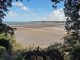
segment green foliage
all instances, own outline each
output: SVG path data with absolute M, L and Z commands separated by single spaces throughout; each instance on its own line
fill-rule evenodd
M 77 37 L 74 35 L 68 35 L 64 36 L 64 46 L 65 48 L 66 46 L 65 51 L 67 48 L 68 52 L 73 50 L 75 48 L 79 46 L 80 46 L 80 37 L 78 35 Z
M 21 56 L 17 54 L 21 54 L 21 53 L 26 51 L 27 49 L 22 48 L 21 45 L 22 44 L 17 43 L 15 39 L 14 40 L 14 36 L 11 36 L 9 33 L 7 37 L 6 37 L 4 33 L 2 34 L 0 34 L 1 38 L 0 36 L 0 39 L 5 38 L 3 39 L 9 40 L 9 42 L 11 45 L 10 49 L 9 47 L 10 50 L 7 51 L 4 47 L 0 47 L 0 60 L 6 60 L 4 59 L 8 60 L 17 60 L 17 58 L 20 58 L 21 60 Z M 11 47 L 12 47 L 13 48 L 11 48 Z M 3 50 L 3 48 L 4 48 L 4 49 Z M 10 51 L 11 50 L 13 51 Z M 10 55 L 9 56 L 9 54 L 10 54 Z M 4 58 L 4 57 L 5 57 L 6 58 Z M 23 57 L 22 58 L 23 60 Z
M 11 34 L 11 36 L 14 35 L 14 30 L 16 30 L 16 28 L 12 28 L 12 27 L 5 25 L 7 24 L 0 23 L 0 34 L 5 33 L 6 38 L 7 36 L 7 34 Z
M 80 2 L 79 4 L 80 1 L 78 0 L 65 0 L 64 2 L 64 6 L 65 8 L 64 9 L 65 17 L 67 17 L 66 22 L 66 26 L 65 27 L 68 33 L 71 34 L 78 34 L 80 29 L 80 22 L 79 18 L 80 18 L 79 12 L 80 8 Z
M 72 59 L 78 60 L 76 59 L 80 60 L 80 46 L 75 48 L 71 51 L 73 52 L 70 52 L 71 58 Z
M 23 56 L 25 60 L 27 59 L 28 60 L 56 60 L 54 59 L 59 60 L 63 60 L 63 58 L 61 54 L 58 50 L 59 49 L 54 49 L 56 48 L 47 50 L 39 49 L 39 47 L 36 48 L 38 49 L 29 50 L 29 51 L 25 53 L 24 52 L 22 56 Z
M 17 58 L 13 56 L 15 55 L 14 52 L 20 49 L 20 50 L 24 49 L 21 47 L 21 44 L 18 44 L 14 38 L 15 38 L 15 36 L 10 34 L 11 33 L 7 33 L 7 37 L 6 34 L 5 32 L 4 32 L 0 34 L 0 39 L 4 39 L 9 41 L 10 44 L 8 52 L 6 49 L 5 52 L 2 48 L 0 51 L 0 60 L 6 60 L 4 59 L 8 60 L 15 60 Z M 3 43 L 2 42 L 2 44 L 3 44 Z M 16 52 L 16 54 L 17 54 L 17 53 Z M 10 55 L 9 56 L 9 54 L 10 54 Z M 4 58 L 4 57 L 5 57 L 6 58 Z
M 22 44 L 17 43 L 16 40 L 11 40 L 10 42 L 12 46 L 12 51 L 15 51 L 22 48 L 21 45 Z
M 50 0 L 50 1 L 55 3 L 55 4 L 54 3 L 52 7 L 55 9 L 57 9 L 57 6 L 54 6 L 56 5 L 61 2 L 65 0 Z
M 80 9 L 80 1 L 78 0 L 50 0 L 55 3 L 52 7 L 55 8 L 57 8 L 57 6 L 55 6 L 56 4 L 62 2 L 60 1 L 64 1 L 64 10 L 63 8 L 65 16 L 67 19 L 66 18 L 66 23 L 65 27 L 67 31 L 68 34 L 77 34 L 78 35 L 79 34 L 80 26 L 80 18 L 79 20 L 80 16 L 80 13 L 79 15 Z
M 4 47 L 0 46 L 0 56 L 1 58 L 4 54 L 4 53 L 6 50 Z
M 21 44 L 18 44 L 14 38 L 16 37 L 13 35 L 11 36 L 8 32 L 7 37 L 5 33 L 1 33 L 3 34 L 0 34 L 0 39 L 5 38 L 3 39 L 9 40 L 9 42 L 12 46 L 12 50 L 22 49 L 21 48 Z
M 65 59 L 66 60 L 76 60 L 77 59 L 80 60 L 80 37 L 79 35 L 75 36 L 77 35 L 67 35 L 65 36 L 64 37 L 64 41 L 62 49 L 64 50 L 62 51 L 68 54 L 66 55 L 67 54 L 64 55 Z M 67 57 L 67 58 L 66 59 L 66 57 Z M 79 58 L 79 59 L 78 59 L 78 58 Z
M 9 59 L 14 60 L 12 57 L 14 56 L 10 55 L 9 55 L 7 50 L 2 46 L 0 46 L 0 60 L 11 60 Z
M 53 48 L 58 49 L 59 53 L 60 51 L 62 56 L 63 56 L 64 60 L 76 60 L 76 59 L 80 60 L 80 38 L 77 34 L 77 36 L 73 35 L 68 35 L 68 34 L 62 38 L 64 39 L 63 43 L 56 43 L 52 44 L 46 48 L 46 50 L 55 49 Z

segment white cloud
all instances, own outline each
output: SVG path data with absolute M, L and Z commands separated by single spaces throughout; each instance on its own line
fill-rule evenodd
M 43 9 L 38 9 L 41 10 Z
M 17 8 L 16 10 L 18 10 Z
M 12 15 L 18 15 L 16 14 L 18 13 L 14 12 L 9 11 L 8 13 Z
M 29 8 L 28 8 L 24 6 L 24 7 L 21 8 L 21 10 L 28 10 L 29 12 Z
M 42 19 L 46 20 L 47 18 L 44 16 L 42 16 Z
M 30 15 L 24 14 L 20 14 L 23 16 L 28 16 Z
M 46 21 L 44 20 L 49 21 L 65 21 L 66 20 L 65 16 L 63 12 L 60 11 L 62 11 L 62 7 L 61 9 L 57 9 L 55 10 L 47 16 L 43 16 L 39 19 Z M 45 13 L 47 13 L 46 11 Z
M 20 2 L 16 2 L 18 3 L 12 3 L 13 5 L 18 6 L 22 6 L 24 5 Z
M 9 20 L 12 20 L 12 18 L 9 18 Z
M 24 14 L 22 15 L 24 16 L 28 16 L 30 15 Z
M 29 13 L 32 15 L 36 15 L 38 14 Z
M 33 8 L 32 10 L 34 10 Z
M 38 20 L 37 18 L 36 21 Z
M 28 16 L 30 15 L 24 14 L 18 14 L 22 17 Z
M 61 9 L 60 7 L 59 11 L 63 11 L 62 7 Z
M 41 17 L 40 19 L 42 19 Z
M 59 10 L 56 10 L 49 14 L 48 18 L 55 21 L 64 21 L 65 20 L 65 16 L 64 13 L 60 12 L 62 9 L 57 9 Z
M 43 13 L 47 14 L 49 13 L 45 12 Z

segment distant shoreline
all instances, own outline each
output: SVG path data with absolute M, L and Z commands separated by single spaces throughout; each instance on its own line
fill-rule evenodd
M 46 23 L 65 23 L 67 21 L 30 21 L 33 22 L 38 22 L 41 23 L 39 22 Z

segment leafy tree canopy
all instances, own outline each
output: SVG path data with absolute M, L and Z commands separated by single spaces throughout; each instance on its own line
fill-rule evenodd
M 55 5 L 52 6 L 55 8 L 58 6 L 54 6 L 58 3 L 61 3 L 59 2 L 64 1 L 64 7 L 66 7 L 62 10 L 64 10 L 65 17 L 67 17 L 66 22 L 66 26 L 65 27 L 69 35 L 70 33 L 74 34 L 78 34 L 80 29 L 80 12 L 79 14 L 80 10 L 80 0 L 50 0 L 55 3 Z
M 6 16 L 5 12 L 8 13 L 9 12 L 8 7 L 12 7 L 12 2 L 13 0 L 0 0 L 0 22 L 2 22 L 2 20 L 4 18 L 4 16 Z M 16 0 L 16 1 L 19 1 L 19 0 Z M 22 2 L 22 0 L 20 0 Z M 28 1 L 29 1 L 29 0 Z

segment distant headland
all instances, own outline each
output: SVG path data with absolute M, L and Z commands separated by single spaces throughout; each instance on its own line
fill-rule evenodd
M 49 23 L 65 23 L 67 21 L 31 21 L 29 22 L 41 23 L 46 23 L 44 22 Z

